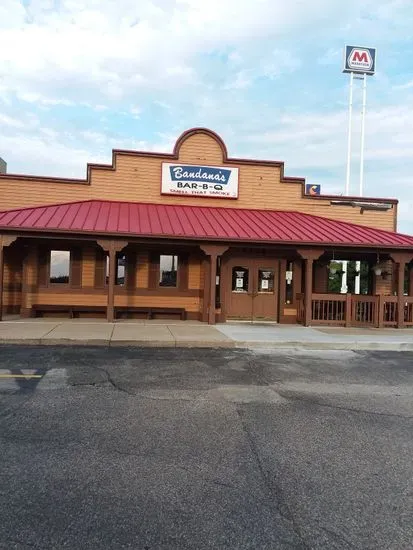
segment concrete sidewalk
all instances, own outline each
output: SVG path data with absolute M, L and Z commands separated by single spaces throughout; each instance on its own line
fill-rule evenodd
M 154 347 L 188 347 L 286 349 L 329 350 L 327 349 L 413 351 L 413 329 L 383 329 L 309 328 L 293 325 L 285 325 L 236 323 L 211 326 L 195 321 L 168 321 L 164 320 L 142 321 L 120 321 L 112 324 L 102 320 L 29 319 L 4 321 L 0 323 L 0 343 L 56 345 L 88 345 Z

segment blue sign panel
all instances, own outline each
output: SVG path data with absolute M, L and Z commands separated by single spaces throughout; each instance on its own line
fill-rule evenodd
M 343 72 L 348 73 L 357 73 L 373 75 L 376 69 L 376 48 L 367 48 L 355 46 L 346 46 L 345 49 L 344 65 Z
M 171 181 L 201 182 L 211 182 L 223 185 L 227 185 L 231 174 L 231 170 L 220 168 L 202 166 L 174 165 L 169 167 L 170 171 Z
M 306 195 L 315 196 L 317 196 L 321 194 L 321 185 L 306 184 L 306 188 L 305 189 Z

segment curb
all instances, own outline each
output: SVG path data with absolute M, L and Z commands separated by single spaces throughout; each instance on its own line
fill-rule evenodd
M 0 340 L 0 345 L 58 346 L 66 347 L 80 346 L 84 347 L 91 346 L 112 347 L 159 348 L 198 348 L 231 349 L 270 350 L 303 350 L 314 351 L 333 350 L 360 351 L 402 351 L 409 352 L 413 351 L 413 342 L 389 342 L 385 343 L 381 342 L 310 342 L 286 341 L 282 342 L 266 341 L 185 341 L 180 340 L 174 341 L 139 341 L 135 340 L 111 341 L 106 339 L 98 340 L 44 339 L 6 339 Z

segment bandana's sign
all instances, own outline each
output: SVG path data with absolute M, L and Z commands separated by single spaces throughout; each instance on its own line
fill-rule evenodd
M 238 168 L 227 168 L 219 167 L 163 163 L 162 168 L 162 194 L 212 197 L 234 199 L 238 198 Z

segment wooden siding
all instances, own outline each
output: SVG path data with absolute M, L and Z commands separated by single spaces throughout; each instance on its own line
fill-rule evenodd
M 95 265 L 96 247 L 85 247 L 83 250 L 82 276 L 82 287 L 90 287 L 94 286 L 95 274 Z
M 251 165 L 232 163 L 227 164 L 239 168 L 239 200 L 233 200 L 210 198 L 173 196 L 160 194 L 162 160 L 170 162 L 171 158 L 141 157 L 124 153 L 116 155 L 116 171 L 91 167 L 90 185 L 84 182 L 51 181 L 34 178 L 29 181 L 8 176 L 0 178 L 0 210 L 91 199 L 178 204 L 260 209 L 295 210 L 321 216 L 394 231 L 396 211 L 395 207 L 388 211 L 366 211 L 361 215 L 360 209 L 346 206 L 332 206 L 329 199 L 313 199 L 302 195 L 303 185 L 298 182 L 281 182 L 281 168 L 276 166 Z M 179 162 L 218 165 L 222 164 L 222 151 L 217 141 L 209 135 L 200 133 L 191 135 L 181 146 Z
M 328 293 L 328 280 L 329 274 L 327 265 L 320 265 L 316 263 L 314 267 L 314 278 L 313 293 Z
M 22 270 L 22 256 L 21 251 L 13 248 L 6 248 L 4 266 L 4 272 L 3 283 L 4 287 L 3 296 L 3 305 L 5 309 L 11 306 L 21 306 Z
M 388 275 L 384 280 L 382 276 L 374 276 L 375 280 L 374 287 L 374 294 L 379 294 L 388 296 L 393 295 L 394 288 L 397 277 L 397 272 L 395 273 L 394 265 L 392 261 L 389 261 L 382 264 L 384 269 Z
M 137 280 L 137 288 L 148 288 L 149 276 L 149 253 L 147 252 L 138 255 L 137 268 L 136 272 Z
M 94 289 L 96 247 L 90 246 L 85 246 L 82 251 L 82 291 L 70 288 L 38 288 L 37 250 L 34 246 L 24 262 L 24 268 L 16 263 L 16 258 L 12 264 L 11 256 L 5 264 L 5 288 L 12 283 L 16 285 L 16 290 L 4 290 L 4 307 L 21 305 L 24 309 L 28 310 L 36 303 L 56 305 L 84 305 L 107 306 L 107 289 Z M 167 295 L 143 295 L 133 294 L 133 286 L 127 293 L 123 287 L 115 291 L 115 305 L 124 306 L 183 307 L 189 312 L 200 313 L 202 306 L 202 296 L 185 296 L 185 290 Z M 148 289 L 149 268 L 148 264 L 149 252 L 142 252 L 138 256 L 135 285 L 136 291 Z M 201 266 L 202 258 L 192 254 L 189 258 L 188 271 L 188 290 L 202 290 L 201 283 Z M 18 288 L 21 283 L 23 291 Z
M 188 264 L 188 289 L 203 289 L 201 278 L 202 265 L 201 262 L 202 260 L 196 257 L 190 256 Z

